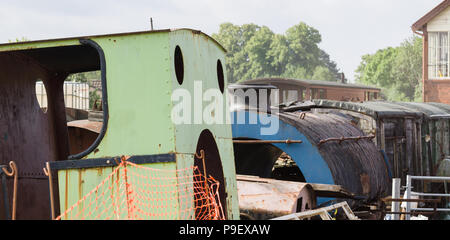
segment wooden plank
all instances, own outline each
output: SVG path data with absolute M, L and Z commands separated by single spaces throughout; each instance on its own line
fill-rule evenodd
M 413 142 L 414 144 L 413 133 L 414 129 L 413 124 L 413 120 L 410 118 L 405 118 L 404 126 L 405 130 L 406 142 L 405 152 L 406 156 L 405 161 L 406 159 L 406 165 L 408 170 L 407 173 L 409 175 L 414 175 L 414 171 L 413 160 L 414 153 L 413 148 L 414 150 Z
M 444 141 L 444 119 L 441 119 L 435 122 L 436 131 L 435 134 L 435 138 L 436 142 L 434 144 L 436 147 L 435 152 L 436 150 L 435 157 L 436 155 L 435 169 L 437 170 L 438 167 L 441 161 L 445 158 Z
M 346 214 L 347 218 L 350 220 L 358 220 L 358 217 L 355 216 L 353 212 L 350 208 L 346 202 L 345 203 L 342 207 L 342 208 Z
M 448 120 L 442 120 L 444 121 L 444 125 L 443 140 L 444 141 L 443 144 L 444 153 L 449 156 L 450 156 L 450 119 L 446 119 Z
M 428 131 L 427 133 L 429 137 L 428 138 L 426 142 L 426 146 L 427 164 L 427 174 L 428 176 L 432 176 L 433 174 L 433 164 L 432 149 L 433 137 L 432 133 L 433 129 L 433 124 L 434 120 L 432 120 L 428 122 Z
M 299 182 L 295 182 L 280 180 L 261 178 L 257 176 L 245 175 L 236 175 L 237 182 L 238 181 L 245 181 L 265 183 L 276 182 L 281 182 L 294 183 L 299 185 L 302 184 L 310 184 L 317 196 L 322 197 L 331 197 L 350 198 L 354 198 L 355 196 L 354 194 L 345 189 L 340 185 L 325 184 L 309 183 Z
M 422 176 L 426 175 L 430 176 L 428 174 L 428 161 L 426 151 L 426 142 L 428 125 L 427 122 L 422 122 L 421 126 L 420 137 L 420 149 L 419 151 L 421 155 L 421 160 Z
M 343 190 L 342 186 L 338 185 L 324 184 L 310 183 L 310 184 L 316 192 L 317 191 L 324 191 L 339 192 Z
M 320 215 L 321 219 L 324 220 L 332 220 L 331 216 L 327 213 L 329 212 L 323 211 Z
M 397 139 L 395 139 L 391 142 L 393 142 L 393 153 L 394 159 L 393 163 L 394 167 L 393 166 L 394 176 L 392 176 L 396 178 L 400 177 L 401 173 L 400 174 L 399 159 L 398 154 L 399 156 L 398 148 L 398 144 Z
M 350 208 L 347 203 L 347 202 L 344 201 L 333 205 L 317 209 L 301 212 L 271 219 L 272 220 L 296 220 L 301 219 L 308 218 L 319 215 L 323 220 L 331 220 L 331 216 L 327 213 L 335 209 L 342 208 L 346 214 L 348 219 L 351 220 L 359 220 L 359 218 L 355 216 Z
M 345 189 L 340 185 L 321 184 L 311 183 L 310 184 L 313 188 L 313 189 L 317 196 L 322 197 L 330 197 L 349 198 L 354 198 L 355 194 L 352 193 Z
M 419 167 L 420 161 L 419 163 L 418 148 L 418 141 L 417 120 L 414 120 L 413 123 L 412 130 L 412 134 L 413 150 L 414 148 L 413 155 L 413 171 L 414 175 L 424 176 L 419 172 Z
M 380 126 L 380 138 L 381 150 L 385 151 L 386 147 L 385 130 L 385 125 L 383 121 L 381 121 Z
M 438 121 L 433 121 L 433 123 L 431 127 L 431 148 L 432 164 L 431 168 L 432 170 L 432 174 L 430 175 L 435 175 L 437 167 L 436 166 L 438 160 L 437 149 L 437 135 L 436 137 L 437 129 L 436 131 L 437 127 Z
M 379 150 L 380 148 L 381 150 L 381 144 L 382 146 L 381 141 L 381 119 L 378 119 L 376 122 L 376 136 L 375 138 L 376 144 Z

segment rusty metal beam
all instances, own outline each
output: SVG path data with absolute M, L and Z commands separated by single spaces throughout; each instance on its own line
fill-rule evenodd
M 367 135 L 369 136 L 365 136 L 349 137 L 333 138 L 329 138 L 318 141 L 320 142 L 317 145 L 319 146 L 323 144 L 324 143 L 332 141 L 338 141 L 340 145 L 341 142 L 351 140 L 358 141 L 362 139 L 371 139 L 376 137 L 373 135 Z
M 417 202 L 425 202 L 436 203 L 440 203 L 441 201 L 441 199 L 405 199 L 399 198 L 401 199 L 395 198 L 383 198 L 385 199 L 380 199 L 384 202 Z

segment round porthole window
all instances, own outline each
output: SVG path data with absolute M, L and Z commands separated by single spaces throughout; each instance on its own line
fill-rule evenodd
M 179 84 L 182 85 L 184 78 L 184 68 L 183 57 L 182 52 L 179 46 L 176 46 L 175 50 L 174 61 L 176 77 Z
M 45 85 L 41 79 L 37 79 L 35 85 L 35 94 L 36 100 L 40 109 L 43 113 L 47 113 L 48 106 L 48 102 L 47 93 Z
M 217 75 L 219 88 L 222 93 L 224 93 L 224 74 L 222 64 L 220 60 L 217 60 Z

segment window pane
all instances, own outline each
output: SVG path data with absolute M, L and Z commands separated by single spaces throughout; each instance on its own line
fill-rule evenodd
M 448 77 L 448 34 L 446 33 L 439 33 L 439 49 L 438 47 L 439 53 L 438 51 L 439 56 L 438 61 L 439 59 L 438 72 L 438 77 Z
M 429 39 L 428 60 L 428 64 L 429 78 L 435 78 L 436 76 L 436 47 L 437 33 L 429 33 Z
M 428 72 L 429 78 L 445 78 L 449 77 L 449 41 L 448 32 L 429 32 L 428 65 Z

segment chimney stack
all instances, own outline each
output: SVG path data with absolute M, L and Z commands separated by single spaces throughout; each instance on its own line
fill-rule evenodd
M 346 82 L 344 73 L 342 71 L 341 76 L 341 83 L 344 83 L 345 85 Z

